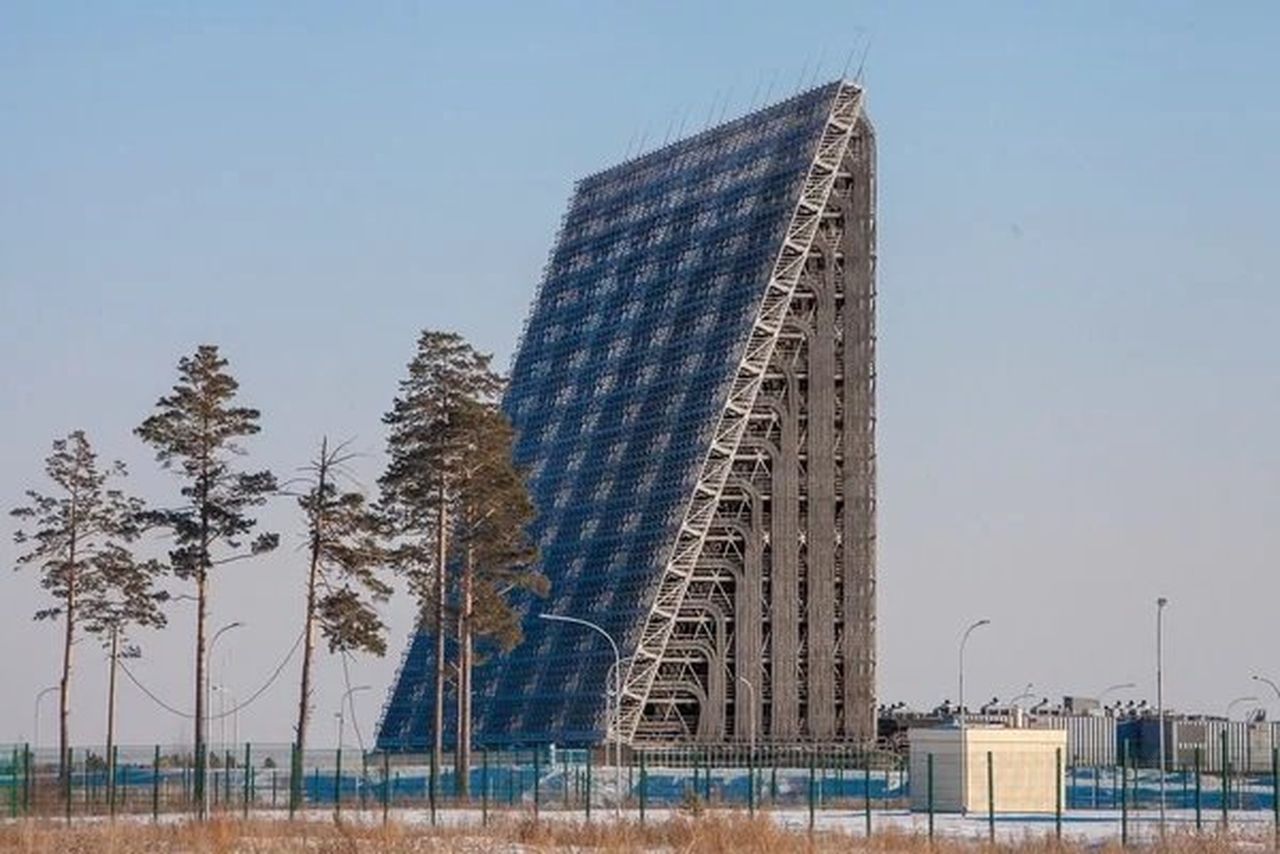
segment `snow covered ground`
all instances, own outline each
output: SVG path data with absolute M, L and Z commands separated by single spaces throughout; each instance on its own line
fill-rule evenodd
M 1103 810 L 1075 810 L 1063 815 L 1062 830 L 1063 839 L 1092 845 L 1121 840 L 1123 831 L 1119 812 Z M 1051 837 L 1056 833 L 1054 815 L 1000 814 L 995 817 L 996 840 L 1009 842 Z M 933 819 L 935 836 L 957 839 L 986 840 L 990 831 L 986 814 L 936 814 Z M 872 810 L 871 817 L 872 834 L 890 830 L 927 836 L 929 828 L 929 815 L 901 810 Z M 860 836 L 866 833 L 866 814 L 860 810 L 829 809 L 814 812 L 814 828 L 818 831 L 837 831 Z M 1268 840 L 1273 833 L 1273 817 L 1270 811 L 1231 811 L 1229 830 L 1236 837 Z M 1156 840 L 1159 835 L 1159 819 L 1155 810 L 1129 814 L 1127 835 L 1130 843 Z M 808 808 L 760 809 L 759 813 L 787 828 L 805 832 L 809 826 Z M 439 809 L 436 820 L 441 827 L 475 827 L 483 821 L 480 809 Z M 1167 834 L 1195 833 L 1195 811 L 1171 810 L 1166 813 Z M 429 826 L 432 818 L 428 809 L 391 809 L 390 820 L 409 826 Z M 617 820 L 640 821 L 639 810 L 593 807 L 591 821 L 606 823 Z M 580 822 L 586 820 L 583 810 L 542 809 L 538 816 L 543 821 Z M 374 824 L 383 820 L 379 809 L 363 812 L 343 812 L 344 820 Z M 1202 813 L 1201 834 L 1212 835 L 1221 832 L 1221 814 Z M 654 823 L 688 814 L 676 809 L 647 809 L 646 819 Z M 494 810 L 489 815 L 494 822 L 532 816 L 531 810 Z M 308 810 L 302 817 L 314 820 L 332 819 L 332 810 Z M 744 815 L 743 809 L 708 809 L 703 814 Z

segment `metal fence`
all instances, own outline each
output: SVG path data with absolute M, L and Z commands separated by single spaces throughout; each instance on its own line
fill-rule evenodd
M 438 767 L 429 755 L 313 749 L 301 757 L 288 745 L 248 745 L 210 749 L 204 762 L 197 762 L 189 746 L 119 746 L 110 758 L 103 747 L 73 748 L 61 762 L 58 751 L 22 745 L 0 748 L 0 801 L 12 815 L 90 815 L 286 811 L 291 814 L 307 809 L 384 811 L 409 808 L 429 811 L 462 808 L 481 811 L 532 810 L 592 811 L 614 806 L 641 810 L 701 806 L 756 807 L 809 805 L 814 809 L 856 805 L 879 809 L 904 806 L 907 788 L 905 765 L 897 755 L 840 749 L 800 750 L 696 749 L 625 752 L 621 764 L 604 761 L 613 751 L 547 747 L 498 751 L 476 750 L 470 768 L 461 774 L 449 752 Z
M 57 750 L 35 750 L 23 745 L 0 748 L 0 810 L 12 816 L 34 815 L 75 817 L 123 814 L 298 813 L 306 810 L 383 812 L 407 809 L 427 811 L 433 821 L 444 810 L 469 810 L 478 822 L 500 812 L 576 811 L 590 819 L 593 810 L 624 808 L 635 811 L 726 807 L 747 810 L 808 807 L 808 811 L 908 809 L 912 784 L 904 758 L 894 753 L 829 747 L 800 749 L 726 747 L 624 751 L 621 765 L 603 761 L 613 751 L 543 748 L 475 752 L 471 766 L 460 775 L 451 754 L 437 767 L 430 756 L 316 749 L 300 756 L 287 745 L 249 745 L 211 749 L 204 764 L 196 762 L 189 747 L 120 746 L 110 759 L 101 747 L 74 748 L 62 763 Z M 1251 764 L 1220 769 L 1197 747 L 1191 763 L 1170 763 L 1162 784 L 1159 770 L 1142 766 L 1124 749 L 1121 764 L 1064 762 L 1061 809 L 1136 812 L 1164 806 L 1194 812 L 1196 823 L 1226 820 L 1231 811 L 1269 811 L 1280 816 L 1276 793 L 1280 750 L 1266 752 L 1266 767 L 1251 753 Z M 1232 735 L 1224 728 L 1226 746 L 1230 752 Z M 197 785 L 202 764 L 205 786 Z

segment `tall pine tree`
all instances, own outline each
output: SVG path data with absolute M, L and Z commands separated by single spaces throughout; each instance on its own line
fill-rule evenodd
M 216 567 L 275 549 L 279 536 L 268 532 L 252 536 L 257 523 L 249 513 L 277 490 L 276 477 L 268 470 L 245 472 L 237 465 L 244 452 L 239 441 L 259 432 L 259 410 L 235 405 L 238 383 L 227 371 L 227 362 L 214 345 L 201 345 L 192 356 L 182 358 L 178 365 L 178 380 L 171 393 L 159 399 L 155 411 L 134 432 L 154 450 L 159 464 L 176 472 L 183 482 L 180 502 L 170 509 L 148 511 L 147 521 L 170 531 L 174 543 L 169 555 L 173 574 L 194 584 L 197 606 L 195 650 L 195 699 L 194 736 L 197 767 L 194 794 L 198 804 L 204 804 L 206 723 L 206 636 L 210 575 Z
M 460 571 L 457 611 L 458 647 L 458 678 L 456 734 L 457 778 L 461 795 L 467 796 L 473 739 L 472 726 L 473 679 L 476 639 L 492 638 L 507 652 L 521 641 L 520 618 L 508 598 L 517 590 L 545 596 L 549 587 L 547 578 L 532 568 L 537 553 L 526 532 L 535 515 L 523 473 L 512 463 L 514 432 L 506 415 L 493 403 L 466 406 L 460 416 L 468 438 L 468 450 L 459 479 L 454 531 L 455 550 Z
M 167 591 L 155 589 L 154 583 L 168 569 L 158 560 L 138 560 L 126 544 L 112 543 L 104 549 L 99 561 L 94 583 L 83 598 L 81 607 L 86 631 L 99 637 L 107 651 L 109 665 L 106 722 L 106 761 L 108 787 L 115 786 L 115 733 L 117 672 L 121 658 L 135 658 L 141 655 L 140 647 L 133 642 L 132 630 L 136 628 L 162 628 L 167 622 L 161 605 L 169 599 Z
M 382 521 L 359 492 L 342 489 L 338 482 L 350 457 L 341 445 L 331 448 L 327 439 L 322 439 L 318 454 L 305 469 L 306 490 L 298 499 L 307 522 L 308 564 L 304 626 L 304 647 L 295 742 L 299 762 L 305 749 L 310 712 L 313 661 L 317 627 L 333 653 L 362 651 L 381 656 L 386 652 L 386 630 L 375 605 L 387 600 L 393 590 L 376 572 L 387 562 L 380 541 Z
M 117 461 L 102 470 L 85 432 L 78 430 L 52 442 L 52 453 L 45 461 L 45 473 L 55 489 L 47 494 L 34 489 L 26 491 L 28 503 L 10 512 L 23 526 L 15 534 L 15 542 L 29 549 L 18 558 L 18 569 L 33 567 L 39 571 L 41 584 L 54 599 L 54 604 L 35 613 L 36 620 L 61 618 L 63 625 L 62 662 L 59 686 L 59 734 L 60 768 L 64 771 L 70 743 L 69 716 L 74 647 L 77 631 L 88 619 L 83 604 L 99 600 L 121 562 L 132 562 L 127 545 L 139 536 L 139 516 L 144 509 L 141 501 L 110 485 L 112 479 L 126 475 L 124 464 Z
M 497 405 L 503 380 L 490 369 L 491 356 L 479 353 L 457 334 L 427 330 L 418 339 L 417 350 L 384 422 L 389 426 L 387 469 L 381 479 L 382 505 L 396 541 L 390 552 L 391 563 L 406 579 L 420 606 L 420 623 L 435 633 L 432 774 L 442 767 L 446 660 L 446 634 L 449 630 L 449 572 L 453 518 L 473 438 L 467 415 L 471 408 Z

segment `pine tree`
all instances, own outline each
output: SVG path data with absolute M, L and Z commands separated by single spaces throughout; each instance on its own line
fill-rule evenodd
M 433 773 L 437 773 L 443 762 L 444 695 L 449 604 L 450 532 L 471 440 L 466 415 L 470 407 L 495 406 L 502 389 L 502 379 L 490 369 L 491 357 L 476 351 L 456 333 L 423 331 L 391 409 L 383 418 L 389 427 L 387 468 L 381 479 L 382 505 L 397 541 L 390 553 L 391 563 L 405 578 L 420 607 L 420 624 L 429 624 L 435 635 L 433 727 Z
M 275 549 L 279 536 L 262 532 L 250 540 L 257 523 L 248 513 L 276 491 L 276 479 L 270 471 L 244 472 L 236 464 L 244 452 L 238 441 L 258 433 L 260 413 L 255 409 L 234 405 L 239 383 L 226 371 L 227 363 L 214 345 L 201 345 L 194 355 L 179 360 L 179 377 L 170 394 L 159 399 L 156 410 L 134 432 L 155 450 L 157 460 L 164 468 L 174 470 L 184 481 L 180 493 L 182 501 L 173 508 L 147 512 L 147 521 L 171 532 L 174 545 L 168 557 L 175 577 L 192 582 L 196 588 L 195 699 L 194 736 L 197 769 L 194 794 L 198 804 L 204 804 L 206 656 L 206 631 L 210 574 L 216 567 Z
M 169 599 L 168 592 L 154 588 L 155 581 L 168 569 L 158 560 L 137 560 L 129 547 L 119 543 L 111 543 L 103 550 L 93 585 L 82 599 L 81 608 L 86 632 L 99 636 L 108 652 L 109 669 L 106 726 L 106 766 L 108 785 L 114 789 L 115 773 L 115 719 L 117 674 L 120 658 L 140 658 L 140 647 L 132 642 L 131 629 L 136 628 L 162 628 L 167 622 L 161 605 Z M 141 514 L 136 512 L 130 515 L 136 520 Z
M 82 603 L 94 601 L 102 592 L 114 569 L 128 552 L 126 546 L 138 536 L 142 502 L 109 485 L 112 478 L 125 477 L 124 463 L 115 462 L 102 471 L 85 432 L 78 430 L 52 442 L 52 453 L 45 461 L 45 473 L 56 488 L 51 495 L 33 489 L 25 492 L 29 503 L 10 512 L 26 526 L 15 533 L 15 542 L 30 548 L 18 558 L 18 568 L 33 567 L 40 571 L 42 585 L 52 596 L 56 603 L 35 613 L 36 620 L 63 619 L 62 667 L 59 685 L 59 739 L 60 771 L 65 774 L 67 753 L 70 747 L 69 722 L 70 695 L 76 634 L 87 618 Z
M 368 506 L 362 493 L 340 489 L 337 481 L 350 457 L 341 445 L 330 449 L 327 438 L 322 440 L 318 455 L 305 469 L 308 489 L 298 499 L 307 521 L 309 563 L 306 590 L 305 637 L 295 744 L 299 761 L 306 747 L 316 629 L 326 639 L 331 653 L 363 651 L 382 656 L 386 651 L 386 629 L 374 605 L 387 600 L 393 590 L 376 573 L 385 563 L 385 554 L 380 545 L 382 518 Z
M 459 484 L 454 539 L 461 569 L 458 612 L 458 676 L 456 738 L 457 776 L 461 796 L 469 794 L 467 770 L 471 764 L 473 679 L 476 639 L 492 638 L 507 652 L 521 641 L 520 617 L 510 603 L 509 595 L 517 590 L 545 596 L 549 587 L 546 577 L 531 568 L 537 553 L 526 532 L 535 514 L 523 473 L 512 462 L 514 432 L 508 419 L 495 404 L 468 406 L 462 419 L 468 434 L 468 451 Z

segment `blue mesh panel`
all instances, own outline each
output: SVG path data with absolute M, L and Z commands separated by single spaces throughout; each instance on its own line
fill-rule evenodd
M 584 628 L 535 619 L 536 611 L 546 610 L 599 622 L 629 652 L 645 617 L 652 591 L 665 564 L 836 91 L 833 83 L 584 179 L 578 184 L 517 353 L 505 406 L 517 430 L 516 460 L 528 468 L 538 517 L 533 529 L 553 591 L 548 601 L 524 602 L 526 642 L 507 656 L 494 655 L 476 671 L 476 734 L 481 742 L 495 745 L 544 741 L 572 744 L 600 738 L 605 678 L 614 659 L 603 639 Z M 421 633 L 410 646 L 380 729 L 379 746 L 391 749 L 425 745 L 430 737 L 432 643 Z

